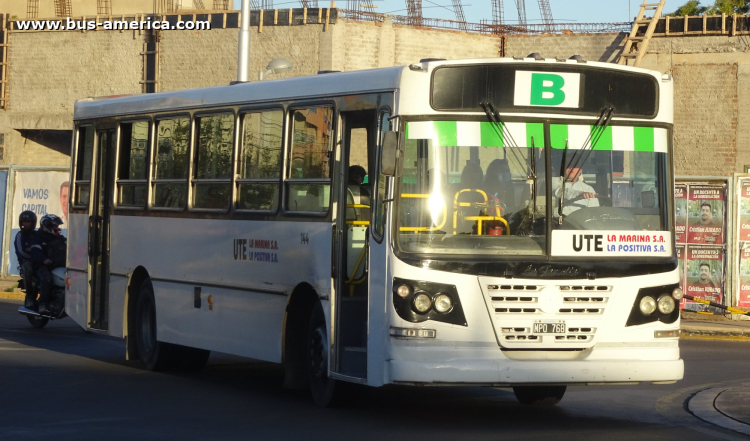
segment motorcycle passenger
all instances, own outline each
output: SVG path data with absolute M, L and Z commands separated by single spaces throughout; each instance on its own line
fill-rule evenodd
M 15 252 L 17 256 L 19 273 L 23 279 L 26 291 L 25 307 L 31 309 L 34 305 L 36 295 L 32 288 L 32 279 L 35 271 L 31 253 L 31 249 L 36 233 L 37 215 L 31 211 L 23 211 L 19 216 L 19 226 L 20 230 L 16 235 L 14 241 Z
M 41 218 L 39 228 L 31 248 L 32 260 L 36 268 L 35 274 L 39 282 L 39 302 L 38 312 L 41 314 L 49 313 L 48 306 L 48 302 L 52 287 L 52 276 L 50 271 L 57 267 L 65 265 L 65 237 L 60 235 L 60 227 L 63 223 L 62 219 L 53 214 L 47 214 Z

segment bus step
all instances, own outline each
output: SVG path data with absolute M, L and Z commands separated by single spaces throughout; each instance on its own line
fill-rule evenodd
M 341 354 L 340 374 L 361 378 L 365 378 L 367 370 L 367 347 L 351 346 L 345 346 Z

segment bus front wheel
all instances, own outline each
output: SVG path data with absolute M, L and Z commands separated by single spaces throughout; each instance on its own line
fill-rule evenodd
M 553 405 L 558 403 L 565 394 L 567 386 L 514 386 L 513 390 L 516 397 L 520 403 L 528 405 Z
M 336 381 L 328 376 L 328 356 L 330 348 L 325 317 L 321 304 L 316 302 L 311 315 L 307 333 L 306 356 L 306 364 L 310 389 L 312 397 L 316 405 L 323 407 L 329 406 L 333 404 L 334 394 L 336 386 Z
M 177 348 L 173 345 L 157 341 L 156 311 L 153 287 L 151 281 L 148 279 L 140 286 L 136 309 L 136 318 L 135 335 L 136 343 L 139 359 L 147 370 L 154 371 L 164 371 L 174 368 L 177 361 Z

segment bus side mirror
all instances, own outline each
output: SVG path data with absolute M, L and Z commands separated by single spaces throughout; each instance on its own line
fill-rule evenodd
M 381 174 L 392 177 L 397 175 L 398 163 L 400 156 L 400 151 L 398 148 L 398 133 L 393 131 L 384 132 L 381 153 Z

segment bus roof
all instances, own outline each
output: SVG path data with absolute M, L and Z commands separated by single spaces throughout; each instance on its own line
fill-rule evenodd
M 601 68 L 637 72 L 660 78 L 660 72 L 609 63 L 569 60 L 522 58 L 482 58 L 455 60 L 424 60 L 412 65 L 343 72 L 337 72 L 275 80 L 259 81 L 230 85 L 148 94 L 142 94 L 118 97 L 88 98 L 75 101 L 74 120 L 84 120 L 93 118 L 135 115 L 146 113 L 178 111 L 199 108 L 239 105 L 249 103 L 269 103 L 297 98 L 311 99 L 373 92 L 394 91 L 402 87 L 421 89 L 429 83 L 430 76 L 425 74 L 440 66 L 449 65 L 517 63 L 578 65 L 582 68 Z

